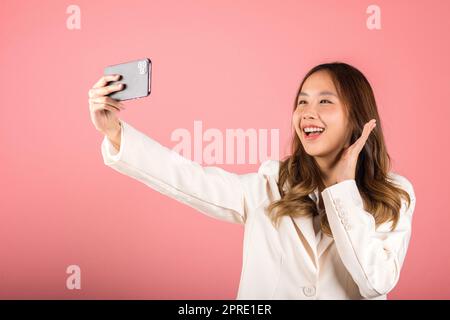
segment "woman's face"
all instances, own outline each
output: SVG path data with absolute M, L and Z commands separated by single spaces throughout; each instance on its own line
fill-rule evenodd
M 339 152 L 350 139 L 350 133 L 349 122 L 345 111 L 345 107 L 338 98 L 336 89 L 330 76 L 327 71 L 321 70 L 310 75 L 304 83 L 301 91 L 298 97 L 296 110 L 293 115 L 293 125 L 300 140 L 306 152 L 310 155 L 316 157 L 325 157 Z M 307 138 L 304 129 L 311 126 L 319 126 L 325 130 L 314 138 Z

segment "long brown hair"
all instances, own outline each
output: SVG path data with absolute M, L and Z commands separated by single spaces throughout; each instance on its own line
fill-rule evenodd
M 365 123 L 372 119 L 376 119 L 377 125 L 370 134 L 358 158 L 355 176 L 355 180 L 363 201 L 364 207 L 373 217 L 377 226 L 385 222 L 392 221 L 391 230 L 395 229 L 398 222 L 401 205 L 401 197 L 406 198 L 409 206 L 411 201 L 409 194 L 394 182 L 388 174 L 391 166 L 391 159 L 386 149 L 381 124 L 373 91 L 367 79 L 358 69 L 345 63 L 335 62 L 317 65 L 306 74 L 299 87 L 294 104 L 294 112 L 297 106 L 298 97 L 307 78 L 317 71 L 324 70 L 330 74 L 337 91 L 339 97 L 345 106 L 348 118 L 352 129 L 350 145 L 354 143 L 361 135 Z M 314 191 L 316 187 L 320 190 L 324 187 L 319 168 L 314 158 L 307 154 L 298 136 L 294 131 L 291 147 L 291 155 L 281 161 L 278 179 L 278 188 L 282 199 L 270 203 L 268 213 L 275 226 L 283 215 L 289 215 L 293 217 L 304 215 L 317 215 L 318 211 L 315 203 L 308 195 Z M 321 221 L 321 229 L 325 234 L 332 236 L 327 216 L 323 215 Z

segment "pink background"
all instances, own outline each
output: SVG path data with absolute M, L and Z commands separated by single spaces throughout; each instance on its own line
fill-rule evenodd
M 381 115 L 383 129 L 395 171 L 407 177 L 414 185 L 417 201 L 411 242 L 399 283 L 389 295 L 389 299 L 450 299 L 450 213 L 447 205 L 450 155 L 448 142 L 450 47 L 448 39 L 450 30 L 449 1 L 213 1 L 16 1 L 0 2 L 0 94 L 1 195 L 0 208 L 0 298 L 127 299 L 235 299 L 241 270 L 243 227 L 212 219 L 156 192 L 138 182 L 117 173 L 103 164 L 99 146 L 103 136 L 94 129 L 89 117 L 88 90 L 102 74 L 104 66 L 146 57 L 153 61 L 152 92 L 150 97 L 129 102 L 121 118 L 168 147 L 174 146 L 169 135 L 178 128 L 187 128 L 192 133 L 194 120 L 201 120 L 204 128 L 280 129 L 280 158 L 288 152 L 292 106 L 299 83 L 307 71 L 316 64 L 338 60 L 354 65 L 366 75 L 373 86 Z M 67 290 L 66 285 L 66 267 L 72 264 L 81 266 L 81 290 Z M 71 3 L 81 7 L 81 30 L 66 29 L 66 9 Z M 372 4 L 380 5 L 382 30 L 368 30 L 366 8 Z M 250 165 L 219 165 L 225 169 L 238 173 L 255 172 L 260 164 Z

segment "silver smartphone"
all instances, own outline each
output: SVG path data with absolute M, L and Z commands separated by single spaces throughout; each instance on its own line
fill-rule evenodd
M 108 66 L 104 70 L 104 75 L 120 74 L 121 78 L 116 81 L 112 81 L 107 85 L 112 85 L 117 82 L 122 83 L 125 85 L 124 89 L 109 94 L 108 96 L 116 100 L 120 100 L 120 101 L 140 98 L 148 96 L 151 92 L 151 73 L 152 67 L 151 60 L 147 58 L 127 62 Z

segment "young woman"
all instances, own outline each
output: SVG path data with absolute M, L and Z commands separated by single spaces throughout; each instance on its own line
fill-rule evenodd
M 405 177 L 390 171 L 390 159 L 385 145 L 374 95 L 369 83 L 362 73 L 348 64 L 335 62 L 316 66 L 307 73 L 300 85 L 293 110 L 292 124 L 295 131 L 292 143 L 292 154 L 281 161 L 269 160 L 262 163 L 257 173 L 238 175 L 214 166 L 202 166 L 183 157 L 142 133 L 126 122 L 117 118 L 117 113 L 124 109 L 123 104 L 104 95 L 122 89 L 116 85 L 106 85 L 110 81 L 120 79 L 113 76 L 103 76 L 89 92 L 90 116 L 97 130 L 104 134 L 101 150 L 105 164 L 121 173 L 138 180 L 155 190 L 217 219 L 244 225 L 243 262 L 237 299 L 385 299 L 398 281 L 411 235 L 412 216 L 415 206 L 415 197 L 412 185 Z

